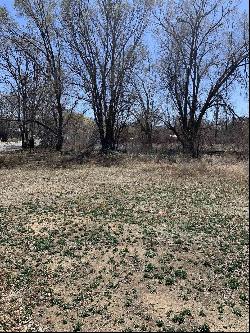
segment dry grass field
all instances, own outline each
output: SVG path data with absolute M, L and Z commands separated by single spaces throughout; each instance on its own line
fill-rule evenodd
M 206 332 L 210 331 L 233 332 L 248 332 L 248 174 L 246 162 L 211 158 L 193 162 L 147 161 L 125 158 L 122 163 L 114 164 L 89 162 L 85 164 L 45 165 L 40 161 L 9 168 L 4 163 L 0 171 L 0 331 L 30 331 L 51 332 L 55 331 L 132 332 Z

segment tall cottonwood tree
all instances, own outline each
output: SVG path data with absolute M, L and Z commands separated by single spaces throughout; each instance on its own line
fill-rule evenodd
M 64 62 L 62 42 L 58 21 L 57 4 L 55 0 L 15 0 L 15 8 L 28 20 L 27 29 L 22 34 L 22 41 L 19 45 L 35 62 L 36 60 L 34 50 L 38 51 L 43 58 L 42 64 L 38 62 L 38 65 L 42 65 L 44 70 L 43 72 L 47 81 L 46 84 L 50 86 L 53 109 L 52 110 L 54 122 L 54 132 L 56 136 L 56 150 L 60 151 L 62 149 L 64 136 L 63 137 L 64 119 L 64 101 L 66 86 L 66 77 L 64 69 Z M 29 34 L 28 26 L 31 31 Z
M 189 0 L 167 1 L 161 11 L 158 21 L 161 31 L 161 53 L 160 70 L 162 82 L 162 86 L 165 90 L 172 110 L 177 111 L 177 117 L 173 117 L 168 113 L 167 124 L 174 132 L 182 144 L 185 152 L 195 157 L 199 155 L 200 131 L 203 118 L 208 112 L 219 104 L 224 105 L 225 96 L 238 80 L 242 78 L 243 69 L 247 67 L 249 50 L 248 43 L 248 22 L 246 16 L 237 12 L 237 6 L 234 1 Z
M 77 81 L 84 91 L 87 99 L 93 111 L 96 124 L 98 128 L 103 152 L 115 149 L 118 141 L 120 132 L 126 121 L 128 113 L 132 105 L 131 82 L 133 71 L 138 61 L 142 44 L 142 38 L 146 27 L 150 3 L 149 1 L 105 0 L 97 0 L 93 1 L 81 0 L 64 0 L 62 8 L 63 19 L 69 51 L 73 57 L 70 65 Z

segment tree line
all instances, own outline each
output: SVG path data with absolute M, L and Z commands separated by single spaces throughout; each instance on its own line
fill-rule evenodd
M 84 112 L 92 117 L 97 127 L 102 151 L 106 152 L 118 149 L 121 135 L 128 125 L 136 121 L 145 135 L 148 146 L 152 145 L 152 130 L 156 123 L 171 130 L 181 144 L 184 152 L 194 157 L 199 155 L 203 126 L 203 122 L 212 117 L 216 120 L 222 112 L 237 117 L 231 99 L 233 91 L 238 87 L 244 92 L 247 86 L 249 53 L 248 16 L 240 10 L 239 3 L 234 1 L 190 0 L 159 1 L 153 0 L 16 0 L 14 5 L 17 17 L 0 6 L 0 121 L 16 121 L 24 146 L 34 135 L 34 128 L 38 127 L 40 132 L 53 138 L 51 144 L 57 151 L 61 151 L 64 143 L 65 129 L 74 112 Z

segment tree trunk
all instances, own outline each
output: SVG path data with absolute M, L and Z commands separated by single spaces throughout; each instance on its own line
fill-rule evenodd
M 57 138 L 56 147 L 56 151 L 61 151 L 62 150 L 63 142 L 63 136 L 60 134 L 58 134 Z
M 187 137 L 183 140 L 182 147 L 183 145 L 183 150 L 184 154 L 189 156 L 193 158 L 198 158 L 199 156 L 199 141 L 198 137 Z
M 218 127 L 219 111 L 219 107 L 217 107 L 215 111 L 215 144 L 217 144 L 218 132 Z
M 102 148 L 102 152 L 106 154 L 107 153 L 111 151 L 114 151 L 115 149 L 115 142 L 114 138 L 107 133 L 105 137 L 101 140 Z
M 23 131 L 21 131 L 21 137 L 22 145 L 22 149 L 26 149 L 27 147 L 27 142 L 25 140 L 25 136 Z
M 112 125 L 110 124 L 106 124 L 106 131 L 105 135 L 101 135 L 102 152 L 106 154 L 107 153 L 116 149 L 116 142 L 114 133 L 114 129 Z
M 21 134 L 22 145 L 22 149 L 24 149 L 28 148 L 28 144 L 29 138 L 28 131 L 25 125 L 23 124 L 24 125 L 20 126 Z
M 146 146 L 148 151 L 151 151 L 152 149 L 152 134 L 151 130 L 150 130 L 146 132 Z
M 57 138 L 56 147 L 56 151 L 61 151 L 63 146 L 63 142 L 64 140 L 62 130 L 61 128 L 58 129 Z
M 148 122 L 146 122 L 146 124 L 141 123 L 140 125 L 141 131 L 143 135 L 142 140 L 143 147 L 145 150 L 145 152 L 148 152 L 152 151 L 152 128 Z
M 63 146 L 64 137 L 63 136 L 63 114 L 61 105 L 58 105 L 58 125 L 57 134 L 56 151 L 61 151 Z

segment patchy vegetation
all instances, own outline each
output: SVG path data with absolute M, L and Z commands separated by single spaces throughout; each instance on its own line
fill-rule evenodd
M 123 163 L 107 167 L 93 162 L 62 168 L 52 168 L 37 164 L 0 169 L 1 191 L 0 216 L 1 239 L 0 250 L 0 288 L 1 292 L 0 319 L 1 331 L 131 331 L 145 332 L 154 331 L 164 332 L 184 331 L 207 332 L 211 331 L 242 332 L 248 329 L 248 181 L 246 162 L 223 163 L 213 160 L 176 163 L 124 159 Z

